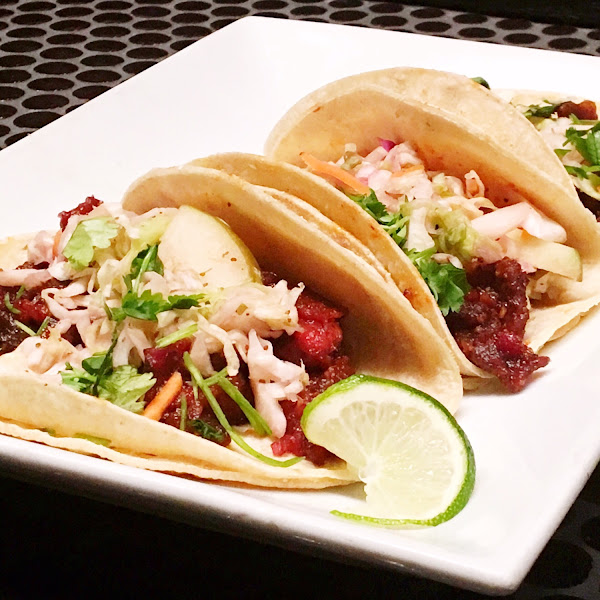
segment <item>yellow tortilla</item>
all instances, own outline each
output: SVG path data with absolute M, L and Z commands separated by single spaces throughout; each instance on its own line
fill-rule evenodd
M 454 411 L 462 394 L 461 380 L 457 365 L 434 334 L 428 322 L 413 311 L 405 299 L 375 265 L 377 261 L 361 244 L 341 228 L 322 217 L 318 226 L 306 219 L 298 200 L 281 196 L 277 202 L 273 194 L 216 170 L 193 167 L 154 170 L 134 183 L 124 197 L 124 208 L 142 213 L 154 207 L 191 205 L 225 220 L 247 245 L 263 268 L 271 269 L 290 280 L 302 282 L 348 312 L 342 323 L 347 353 L 357 371 L 404 381 L 438 398 Z M 9 354 L 0 359 L 0 433 L 94 456 L 128 465 L 200 478 L 278 488 L 319 488 L 357 481 L 356 475 L 341 462 L 326 468 L 316 467 L 306 460 L 287 468 L 270 466 L 248 455 L 233 444 L 226 448 L 170 426 L 124 410 L 104 400 L 80 393 L 66 386 L 46 383 L 33 373 L 14 374 Z M 244 437 L 254 448 L 270 455 L 270 440 L 245 432 Z M 7 256 L 18 262 L 25 238 L 15 238 L 5 246 Z M 93 442 L 95 438 L 108 441 L 108 446 Z M 6 260 L 3 267 L 15 266 Z
M 557 277 L 552 300 L 533 303 L 525 341 L 536 351 L 559 333 L 563 333 L 586 312 L 600 301 L 600 234 L 594 218 L 579 202 L 574 186 L 560 161 L 523 115 L 485 88 L 460 75 L 416 68 L 397 68 L 355 75 L 327 85 L 302 99 L 286 113 L 272 131 L 265 145 L 265 152 L 269 158 L 302 167 L 299 153 L 305 151 L 322 160 L 336 160 L 343 154 L 345 143 L 355 143 L 359 153 L 364 155 L 377 146 L 379 138 L 411 142 L 430 169 L 461 177 L 472 169 L 479 174 L 491 199 L 500 207 L 507 201 L 524 199 L 565 228 L 568 238 L 566 243 L 579 251 L 583 264 L 583 280 L 579 282 Z M 353 233 L 375 253 L 402 289 L 407 283 L 404 278 L 414 277 L 419 299 L 412 306 L 430 321 L 459 362 L 462 374 L 483 376 L 483 372 L 467 360 L 458 349 L 427 287 L 402 251 L 391 246 L 383 237 L 352 224 L 358 214 L 353 202 L 333 190 L 327 197 L 311 193 L 313 205 Z M 364 211 L 361 219 L 376 225 Z

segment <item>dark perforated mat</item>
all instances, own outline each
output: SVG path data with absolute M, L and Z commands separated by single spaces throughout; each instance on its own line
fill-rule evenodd
M 243 16 L 256 15 L 325 21 L 467 39 L 600 55 L 600 30 L 536 23 L 521 19 L 493 17 L 433 8 L 400 5 L 392 2 L 370 2 L 359 0 L 336 0 L 329 2 L 306 0 L 291 2 L 284 0 L 216 0 L 209 2 L 198 0 L 146 0 L 136 3 L 123 0 L 36 0 L 32 1 L 0 0 L 0 147 L 10 144 L 126 79 L 199 39 Z

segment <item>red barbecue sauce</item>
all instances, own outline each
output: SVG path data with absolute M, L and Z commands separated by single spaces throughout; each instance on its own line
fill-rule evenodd
M 285 400 L 280 403 L 287 420 L 286 432 L 282 437 L 271 445 L 272 450 L 275 456 L 280 456 L 288 452 L 298 456 L 303 456 L 317 466 L 321 466 L 336 459 L 334 455 L 324 448 L 308 441 L 300 425 L 302 415 L 307 404 L 333 384 L 354 374 L 354 370 L 350 365 L 348 357 L 343 355 L 332 358 L 330 366 L 318 375 L 311 375 L 309 384 L 300 395 L 298 402 Z
M 466 266 L 467 278 L 472 288 L 465 296 L 465 300 L 459 312 L 449 314 L 446 318 L 449 327 L 460 348 L 470 361 L 487 372 L 496 376 L 510 392 L 518 392 L 525 386 L 534 371 L 547 365 L 549 361 L 548 357 L 536 355 L 523 341 L 525 328 L 529 315 L 526 292 L 529 277 L 521 268 L 518 262 L 509 258 L 504 258 L 495 263 L 486 264 L 476 260 Z
M 56 323 L 56 319 L 50 314 L 47 304 L 40 294 L 43 290 L 49 288 L 61 288 L 66 286 L 66 282 L 51 279 L 40 286 L 21 291 L 16 287 L 8 287 L 0 286 L 0 354 L 11 352 L 29 335 L 16 325 L 17 321 L 28 327 L 34 331 L 38 330 L 46 318 L 50 319 L 47 324 L 52 325 Z M 74 345 L 81 341 L 76 328 L 72 327 L 62 336 Z M 38 267 L 26 263 L 19 268 L 45 268 L 48 266 Z M 41 336 L 47 335 L 48 328 Z M 8 306 L 12 306 L 12 312 Z
M 574 114 L 577 119 L 584 120 L 597 120 L 598 117 L 596 104 L 593 101 L 585 100 L 579 103 L 576 103 L 569 101 L 564 102 L 556 106 L 554 113 L 559 117 L 569 117 Z
M 288 453 L 305 457 L 316 465 L 321 466 L 337 458 L 329 451 L 308 441 L 300 425 L 302 414 L 307 404 L 333 384 L 354 374 L 348 358 L 341 353 L 342 331 L 339 321 L 344 313 L 340 310 L 330 306 L 314 294 L 304 289 L 296 304 L 301 330 L 273 341 L 274 353 L 277 357 L 297 364 L 304 363 L 309 375 L 309 384 L 299 396 L 298 402 L 285 400 L 280 403 L 286 417 L 287 425 L 285 435 L 271 445 L 274 455 L 279 456 Z
M 75 215 L 87 215 L 96 207 L 103 203 L 102 201 L 97 199 L 93 196 L 89 196 L 85 200 L 72 210 L 60 212 L 58 216 L 60 220 L 60 226 L 61 230 L 64 230 L 70 218 Z

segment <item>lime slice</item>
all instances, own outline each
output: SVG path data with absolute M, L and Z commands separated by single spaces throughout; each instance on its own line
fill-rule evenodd
M 427 394 L 398 382 L 362 375 L 355 375 L 332 386 L 306 406 L 301 423 L 306 436 L 311 442 L 323 446 L 354 468 L 360 480 L 365 483 L 366 501 L 366 516 L 333 511 L 338 515 L 379 525 L 391 526 L 414 525 L 437 525 L 455 516 L 466 504 L 473 490 L 475 479 L 475 463 L 472 448 L 464 432 L 444 406 Z

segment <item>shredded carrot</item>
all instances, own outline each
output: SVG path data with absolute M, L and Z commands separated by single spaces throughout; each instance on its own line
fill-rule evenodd
M 58 256 L 58 251 L 61 238 L 62 234 L 62 230 L 61 232 L 60 230 L 56 232 L 54 239 L 53 247 L 52 249 L 52 253 L 54 257 Z
M 175 371 L 152 400 L 146 407 L 143 412 L 143 415 L 153 420 L 158 421 L 172 402 L 178 395 L 182 388 L 182 375 L 177 371 Z
M 368 195 L 370 191 L 369 187 L 349 172 L 336 165 L 320 160 L 306 152 L 301 152 L 300 157 L 305 163 L 309 167 L 316 173 L 329 176 L 336 179 L 356 193 L 362 195 Z
M 394 177 L 401 177 L 410 173 L 413 173 L 419 171 L 424 171 L 424 165 L 420 165 L 416 164 L 418 165 L 412 165 L 405 167 L 398 171 L 393 172 L 392 175 Z

